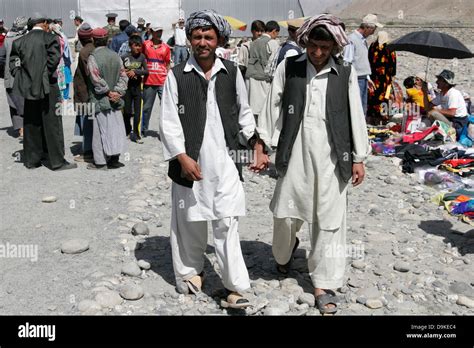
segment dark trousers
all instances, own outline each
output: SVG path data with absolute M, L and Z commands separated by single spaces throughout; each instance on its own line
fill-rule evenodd
M 124 97 L 125 104 L 124 111 L 124 120 L 126 132 L 127 135 L 131 133 L 132 127 L 129 120 L 133 117 L 133 132 L 137 137 L 141 137 L 141 131 L 140 129 L 142 121 L 142 104 L 143 98 L 141 86 L 129 86 L 126 93 Z
M 23 141 L 24 153 L 24 162 L 25 166 L 30 167 L 38 166 L 42 159 L 48 160 L 51 169 L 57 169 L 63 165 L 65 153 L 62 120 L 59 104 L 60 100 L 59 87 L 51 85 L 51 93 L 41 100 L 25 100 L 24 115 L 24 137 Z
M 146 132 L 148 129 L 152 111 L 157 93 L 161 102 L 161 99 L 163 90 L 163 86 L 144 86 L 143 99 L 144 99 L 143 114 L 143 120 L 141 128 L 142 133 Z

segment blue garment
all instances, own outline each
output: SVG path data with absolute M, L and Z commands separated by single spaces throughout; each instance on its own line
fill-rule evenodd
M 145 132 L 148 130 L 151 115 L 156 97 L 157 93 L 161 101 L 161 99 L 163 90 L 163 86 L 145 86 L 143 92 L 143 106 L 142 123 L 141 132 L 143 136 L 146 136 Z
M 188 58 L 188 51 L 186 47 L 184 46 L 177 46 L 175 45 L 173 49 L 174 60 L 174 64 L 177 65 L 184 61 L 186 61 Z
M 283 61 L 287 52 L 292 49 L 297 51 L 298 53 L 298 55 L 303 53 L 302 49 L 293 41 L 286 41 L 282 46 L 279 53 L 277 64 L 277 66 Z
M 128 41 L 129 37 L 124 31 L 114 37 L 113 38 L 110 44 L 110 46 L 109 48 L 115 52 L 118 53 L 121 47 L 124 42 Z
M 366 116 L 367 116 L 367 112 L 368 94 L 368 81 L 366 77 L 364 76 L 358 78 L 358 82 L 360 91 L 361 100 L 363 108 L 364 114 Z

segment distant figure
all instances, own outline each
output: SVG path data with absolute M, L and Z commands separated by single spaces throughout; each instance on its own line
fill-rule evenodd
M 128 41 L 129 36 L 127 35 L 126 30 L 130 25 L 130 22 L 127 20 L 121 20 L 119 23 L 119 27 L 121 32 L 117 35 L 113 37 L 111 42 L 109 46 L 110 49 L 117 53 L 118 53 L 123 43 Z
M 186 61 L 188 57 L 187 42 L 186 34 L 184 26 L 185 20 L 181 17 L 178 22 L 178 26 L 174 29 L 174 46 L 173 53 L 174 55 L 173 60 L 175 65 L 177 65 L 184 61 Z
M 373 89 L 370 90 L 368 96 L 367 122 L 374 125 L 385 124 L 389 121 L 389 113 L 384 114 L 384 110 L 388 110 L 388 104 L 389 98 L 387 92 L 392 83 L 393 79 L 396 75 L 397 60 L 395 51 L 388 49 L 387 45 L 390 40 L 388 33 L 384 31 L 380 31 L 377 37 L 377 40 L 370 45 L 369 52 L 369 60 L 372 73 L 370 77 L 373 83 Z
M 252 40 L 244 42 L 241 46 L 238 55 L 238 59 L 239 67 L 241 70 L 243 77 L 246 78 L 246 71 L 248 66 L 250 47 L 251 43 L 261 37 L 265 30 L 265 23 L 260 20 L 256 20 L 252 22 L 251 26 Z M 247 91 L 248 89 L 248 79 L 246 82 Z
M 363 18 L 359 28 L 349 35 L 349 39 L 350 43 L 344 48 L 344 61 L 352 64 L 356 70 L 358 76 L 358 80 L 362 104 L 363 105 L 364 115 L 367 115 L 368 88 L 374 89 L 374 85 L 370 77 L 372 73 L 368 53 L 368 49 L 367 38 L 375 33 L 377 28 L 383 28 L 383 25 L 379 23 L 376 15 L 369 14 Z
M 113 37 L 118 34 L 120 33 L 120 28 L 115 24 L 116 22 L 116 17 L 119 16 L 115 13 L 110 13 L 106 14 L 108 24 L 104 27 L 108 32 L 108 46 L 111 42 Z

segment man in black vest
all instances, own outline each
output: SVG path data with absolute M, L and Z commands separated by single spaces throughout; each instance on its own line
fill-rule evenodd
M 169 163 L 169 176 L 172 180 L 172 206 L 171 241 L 174 270 L 179 291 L 196 293 L 202 290 L 204 255 L 207 244 L 207 221 L 211 221 L 217 260 L 222 274 L 222 281 L 228 293 L 221 303 L 222 307 L 243 308 L 250 304 L 243 294 L 250 286 L 248 274 L 241 251 L 238 230 L 238 216 L 245 216 L 245 198 L 242 183 L 242 163 L 246 163 L 241 155 L 249 157 L 256 153 L 251 169 L 257 172 L 267 167 L 268 157 L 263 152 L 263 145 L 256 135 L 254 118 L 248 104 L 245 84 L 239 69 L 232 62 L 220 59 L 215 54 L 218 44 L 222 45 L 227 42 L 230 34 L 230 26 L 224 18 L 213 11 L 202 11 L 191 14 L 186 23 L 186 35 L 191 43 L 193 54 L 188 60 L 174 67 L 169 73 L 164 87 L 160 125 L 160 132 L 165 158 Z
M 345 66 L 336 56 L 347 42 L 342 21 L 328 14 L 311 18 L 298 31 L 297 43 L 307 49 L 307 53 L 289 58 L 277 68 L 267 101 L 260 118 L 258 130 L 262 140 L 268 145 L 277 145 L 276 166 L 279 177 L 270 207 L 274 216 L 273 252 L 279 272 L 286 274 L 290 271 L 290 264 L 299 242 L 295 235 L 306 221 L 309 225 L 311 245 L 311 252 L 308 258 L 308 268 L 315 291 L 316 302 L 321 313 L 334 313 L 337 309 L 337 299 L 331 289 L 342 287 L 344 276 L 347 190 L 350 178 L 354 187 L 360 184 L 364 177 L 364 161 L 370 151 L 364 115 L 360 99 L 356 73 L 350 65 Z
M 10 58 L 11 75 L 15 78 L 13 90 L 25 98 L 24 113 L 24 165 L 28 168 L 36 168 L 41 166 L 43 159 L 48 160 L 48 166 L 53 170 L 62 170 L 76 168 L 77 164 L 71 164 L 64 160 L 65 153 L 61 111 L 61 99 L 58 86 L 56 70 L 61 57 L 60 46 L 57 36 L 47 32 L 48 28 L 48 19 L 44 16 L 37 14 L 30 19 L 29 24 L 33 28 L 30 32 L 13 43 Z

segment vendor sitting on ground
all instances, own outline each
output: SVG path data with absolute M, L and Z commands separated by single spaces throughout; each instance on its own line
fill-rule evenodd
M 458 135 L 467 122 L 467 110 L 465 102 L 461 92 L 453 86 L 456 86 L 455 79 L 455 75 L 452 71 L 444 70 L 437 76 L 437 86 L 440 91 L 440 93 L 434 100 L 430 102 L 428 97 L 429 93 L 427 83 L 424 81 L 422 89 L 424 93 L 424 103 L 428 116 L 432 120 L 438 120 L 446 123 L 455 128 L 458 134 Z

